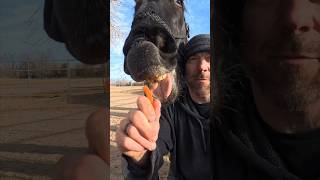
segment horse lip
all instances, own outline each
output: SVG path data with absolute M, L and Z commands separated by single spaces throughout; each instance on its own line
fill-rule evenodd
M 174 59 L 177 55 L 177 49 L 175 43 L 175 48 L 172 52 L 172 49 L 171 52 L 165 52 L 158 48 L 155 44 L 144 37 L 140 36 L 135 36 L 138 38 L 134 38 L 136 39 L 130 41 L 130 46 L 127 50 L 126 54 L 125 55 L 125 64 L 127 60 L 127 56 L 132 49 L 141 48 L 138 46 L 141 46 L 143 42 L 144 43 L 150 43 L 154 45 L 155 48 L 156 46 L 158 50 L 158 54 L 160 58 L 161 64 L 158 65 L 161 66 L 167 70 L 164 71 L 168 72 L 172 71 L 176 66 L 176 63 Z M 128 68 L 128 65 L 125 65 L 125 72 L 130 75 L 131 75 L 134 80 L 139 81 L 144 80 L 147 78 L 143 75 L 145 74 L 149 74 L 151 78 L 155 78 L 156 76 L 155 74 L 151 75 L 151 74 L 144 72 L 146 71 L 135 72 L 134 75 L 130 71 Z M 164 62 L 163 60 L 167 61 L 169 62 Z M 142 51 L 145 49 L 141 49 Z M 172 63 L 167 63 L 170 62 Z
M 137 72 L 134 76 L 131 75 L 132 78 L 136 81 L 145 81 L 150 84 L 160 82 L 162 79 L 163 81 L 163 76 L 164 74 L 168 74 L 168 73 L 172 74 L 173 70 L 169 70 L 165 71 L 162 75 L 157 74 L 149 75 L 148 77 L 144 76 L 146 74 L 146 70 L 142 70 L 144 71 Z

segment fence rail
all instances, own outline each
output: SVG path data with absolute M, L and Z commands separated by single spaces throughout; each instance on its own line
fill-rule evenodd
M 54 60 L 50 61 L 7 61 L 6 62 L 0 61 L 0 78 L 18 78 L 33 79 L 62 78 L 77 78 L 82 77 L 80 78 L 93 77 L 102 77 L 106 75 L 105 71 L 106 69 L 105 65 L 101 64 L 102 65 L 88 65 L 77 63 L 73 61 L 69 60 L 60 61 Z
M 107 90 L 108 77 L 106 77 L 106 65 L 88 65 L 77 63 L 62 61 L 51 61 L 46 63 L 42 62 L 22 61 L 10 61 L 6 62 L 0 61 L 0 96 L 16 96 L 33 97 L 31 98 L 46 96 L 52 96 L 65 97 L 66 102 L 70 102 L 70 99 L 80 94 L 87 94 L 86 97 L 90 99 L 96 96 L 106 95 Z

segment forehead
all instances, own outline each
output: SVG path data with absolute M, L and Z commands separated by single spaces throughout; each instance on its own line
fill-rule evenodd
M 197 53 L 193 54 L 195 55 L 190 56 L 190 58 L 195 57 L 208 56 L 210 56 L 210 53 L 208 52 L 201 52 Z

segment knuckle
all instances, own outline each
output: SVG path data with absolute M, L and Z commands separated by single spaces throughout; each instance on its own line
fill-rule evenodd
M 156 136 L 157 136 L 157 132 L 153 129 L 150 129 L 146 131 L 146 133 L 147 139 L 151 140 L 152 139 Z
M 127 118 L 130 120 L 128 121 L 132 121 L 133 117 L 134 117 L 135 113 L 136 110 L 130 110 L 127 116 Z
M 150 142 L 151 143 L 148 143 L 146 147 L 148 148 L 146 149 L 152 150 L 154 146 L 154 144 Z
M 140 111 L 134 111 L 131 113 L 131 117 L 130 120 L 133 124 L 137 124 L 140 123 L 144 116 L 144 114 Z
M 122 146 L 124 149 L 130 149 L 130 141 L 128 137 L 127 137 L 123 139 Z
M 158 123 L 155 127 L 155 131 L 157 132 L 158 135 L 160 129 L 160 125 Z
M 138 103 L 144 100 L 145 96 L 138 96 L 137 100 L 137 104 Z
M 136 129 L 133 125 L 129 125 L 126 130 L 127 132 L 125 133 L 127 133 L 129 137 L 131 137 L 135 136 L 136 132 Z
M 156 142 L 158 138 L 158 135 L 155 135 L 151 140 L 152 142 Z
M 125 118 L 120 121 L 119 128 L 116 129 L 118 130 L 122 129 L 123 130 L 124 129 L 126 124 L 127 124 L 128 120 L 129 119 Z
M 130 110 L 130 119 L 131 121 L 135 119 L 135 117 L 136 119 L 138 115 L 139 117 L 139 113 L 138 112 L 140 111 L 136 110 L 132 110 L 131 112 Z

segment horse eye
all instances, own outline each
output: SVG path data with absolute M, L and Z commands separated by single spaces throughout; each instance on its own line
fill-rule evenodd
M 183 0 L 177 0 L 175 1 L 178 6 L 182 7 L 183 5 Z

